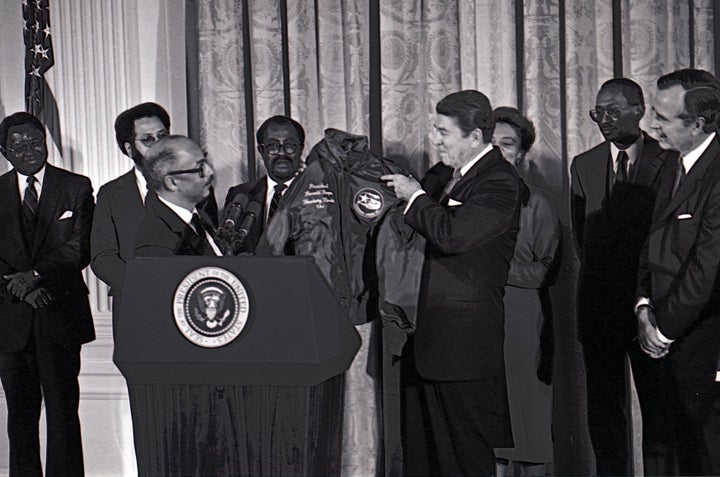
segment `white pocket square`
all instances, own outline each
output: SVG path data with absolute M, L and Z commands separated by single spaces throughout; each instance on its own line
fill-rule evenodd
M 679 214 L 677 217 L 678 221 L 679 220 L 691 219 L 693 215 L 686 213 L 683 214 Z
M 449 198 L 448 202 L 448 206 L 457 206 L 462 205 L 462 202 L 457 201 L 451 198 Z
M 73 211 L 69 210 L 67 210 L 60 216 L 58 220 L 62 220 L 64 219 L 71 218 L 73 215 Z

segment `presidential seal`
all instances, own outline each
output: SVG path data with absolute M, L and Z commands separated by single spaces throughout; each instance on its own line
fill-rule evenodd
M 217 348 L 228 344 L 238 337 L 246 324 L 249 313 L 249 302 L 246 290 L 242 282 L 232 273 L 224 269 L 216 267 L 204 267 L 191 272 L 181 281 L 176 290 L 173 301 L 174 316 L 177 327 L 186 339 L 199 346 L 207 348 Z
M 362 217 L 370 219 L 375 218 L 381 214 L 384 203 L 382 194 L 373 188 L 363 188 L 356 193 L 353 200 L 353 209 Z

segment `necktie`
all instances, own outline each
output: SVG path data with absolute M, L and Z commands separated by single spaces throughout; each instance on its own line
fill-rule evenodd
M 268 217 L 267 222 L 269 223 L 271 219 L 277 210 L 284 191 L 288 186 L 284 183 L 277 183 L 274 188 L 274 193 L 271 199 L 270 205 L 268 211 Z
M 34 185 L 37 180 L 33 175 L 27 177 L 27 186 L 24 193 L 23 202 L 22 200 L 23 211 L 25 218 L 32 222 L 33 222 L 37 214 L 38 206 L 38 195 Z
M 451 179 L 447 182 L 445 186 L 442 194 L 440 198 L 440 202 L 444 201 L 449 195 L 449 194 L 460 179 L 461 179 L 462 175 L 460 169 L 456 169 L 453 173 Z
M 625 150 L 621 150 L 617 157 L 617 166 L 616 181 L 623 182 L 628 182 L 629 175 L 628 170 L 628 164 L 629 158 Z
M 197 212 L 194 212 L 191 220 L 191 224 L 200 240 L 199 239 L 198 243 L 201 247 L 204 255 L 215 254 L 207 239 L 206 231 L 209 230 Z
M 686 176 L 686 173 L 682 157 L 680 157 L 677 170 L 673 190 L 673 197 L 677 191 L 680 187 Z

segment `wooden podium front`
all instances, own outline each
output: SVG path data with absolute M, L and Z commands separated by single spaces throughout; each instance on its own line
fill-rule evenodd
M 360 338 L 312 260 L 304 257 L 177 257 L 167 258 L 140 258 L 128 263 L 117 330 L 114 360 L 128 382 L 139 476 L 177 476 L 340 475 L 340 464 L 343 409 L 343 376 L 359 347 Z

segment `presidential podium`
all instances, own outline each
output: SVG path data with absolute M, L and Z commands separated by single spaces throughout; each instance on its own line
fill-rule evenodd
M 361 344 L 359 336 L 311 258 L 303 257 L 210 257 L 178 256 L 165 258 L 139 258 L 129 262 L 125 274 L 119 322 L 116 330 L 114 361 L 127 380 L 133 419 L 134 438 L 139 475 L 232 475 L 340 475 L 343 410 L 343 375 Z

